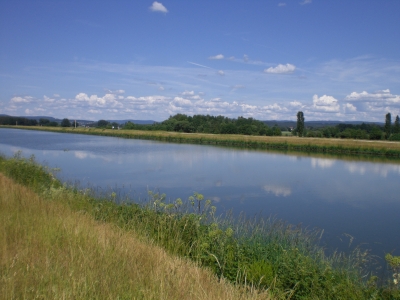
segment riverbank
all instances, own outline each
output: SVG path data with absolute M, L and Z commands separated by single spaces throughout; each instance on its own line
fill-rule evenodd
M 25 280 L 29 272 L 51 270 L 44 281 L 33 283 L 51 291 L 72 288 L 67 285 L 68 274 L 81 289 L 108 283 L 115 272 L 126 269 L 132 258 L 123 256 L 123 260 L 101 256 L 96 260 L 95 256 L 102 252 L 117 257 L 130 253 L 138 242 L 160 249 L 147 249 L 145 253 L 165 251 L 164 258 L 170 267 L 169 256 L 183 264 L 190 259 L 207 270 L 189 272 L 196 274 L 210 271 L 224 282 L 228 279 L 233 285 L 228 285 L 228 290 L 234 287 L 238 297 L 267 298 L 266 291 L 276 299 L 286 299 L 289 295 L 294 299 L 365 299 L 373 296 L 377 299 L 393 299 L 399 293 L 392 286 L 377 287 L 375 279 L 363 271 L 369 256 L 358 250 L 347 256 L 340 254 L 328 257 L 318 245 L 319 234 L 292 227 L 283 222 L 268 220 L 263 221 L 222 219 L 215 216 L 215 207 L 200 194 L 194 194 L 187 203 L 179 199 L 170 203 L 165 203 L 165 196 L 151 193 L 148 207 L 135 204 L 116 205 L 113 201 L 115 194 L 107 195 L 102 199 L 92 197 L 90 190 L 80 191 L 62 184 L 46 169 L 36 164 L 33 159 L 28 160 L 17 157 L 10 159 L 2 157 L 0 161 L 0 171 L 20 184 L 17 189 L 34 192 L 42 203 L 37 209 L 29 206 L 38 203 L 33 193 L 26 197 L 11 188 L 13 182 L 7 181 L 1 187 L 2 219 L 10 221 L 2 232 L 3 243 L 6 255 L 2 256 L 2 264 L 7 267 L 1 277 L 10 280 L 9 286 L 30 284 Z M 166 277 L 159 279 L 156 275 L 153 279 L 175 289 L 183 285 L 199 285 L 194 281 L 188 281 L 183 277 L 172 277 L 181 271 L 175 268 L 159 270 Z M 42 244 L 40 255 L 35 255 L 29 263 L 18 258 L 32 252 L 38 240 Z M 166 298 L 192 298 L 194 294 L 186 294 L 182 286 L 182 295 L 172 294 Z M 117 231 L 115 241 L 105 236 L 106 227 Z M 2 197 L 11 190 L 17 205 L 12 204 L 8 198 Z M 18 261 L 20 270 L 15 278 L 10 275 Z M 155 298 L 168 293 L 156 287 L 150 287 L 160 293 L 149 298 Z M 202 294 L 206 298 L 221 298 L 237 299 L 226 294 L 215 297 Z M 54 212 L 66 211 L 67 215 L 53 215 L 52 208 L 45 205 L 55 205 Z M 61 222 L 73 217 L 79 218 L 68 225 Z M 125 244 L 126 240 L 134 241 L 128 246 L 123 246 L 119 253 L 119 243 Z M 132 278 L 125 274 L 122 279 L 132 284 Z M 205 287 L 199 283 L 200 290 L 205 289 L 212 291 L 214 287 Z M 94 266 L 98 266 L 95 274 L 87 273 Z M 90 231 L 81 235 L 79 231 L 85 228 Z M 87 240 L 89 244 L 84 247 L 79 243 Z M 62 223 L 44 223 L 47 219 Z M 55 257 L 42 260 L 49 253 Z M 93 257 L 85 253 L 93 250 Z M 65 272 L 56 276 L 51 272 Z M 19 207 L 16 212 L 12 211 L 14 207 Z M 92 236 L 95 244 L 90 244 Z M 31 223 L 25 221 L 32 217 Z M 42 237 L 40 229 L 45 231 Z M 23 245 L 17 252 L 18 245 Z M 77 246 L 70 250 L 70 245 Z M 91 265 L 92 259 L 97 264 Z M 90 220 L 85 222 L 81 217 Z M 60 248 L 53 251 L 54 246 Z M 80 267 L 74 265 L 76 261 Z
M 344 155 L 358 155 L 400 158 L 400 142 L 359 140 L 316 138 L 302 138 L 291 136 L 259 136 L 237 135 L 185 133 L 157 131 L 118 130 L 91 128 L 73 128 L 26 126 L 1 126 L 4 128 L 16 128 L 34 130 L 50 131 L 54 132 L 84 134 L 116 137 L 125 138 L 144 139 L 170 142 L 228 146 L 255 149 L 266 149 L 284 151 L 310 153 L 326 153 Z
M 267 293 L 258 292 L 254 290 L 241 288 L 224 280 L 220 280 L 210 271 L 199 267 L 186 259 L 173 256 L 155 244 L 141 237 L 133 230 L 124 230 L 109 222 L 102 222 L 94 219 L 85 209 L 79 210 L 77 206 L 83 205 L 84 197 L 67 190 L 44 190 L 46 196 L 16 182 L 0 173 L 0 218 L 2 222 L 0 233 L 0 299 L 179 299 L 270 299 Z

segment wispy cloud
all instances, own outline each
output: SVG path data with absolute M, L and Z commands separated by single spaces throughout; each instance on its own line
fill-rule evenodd
M 311 4 L 312 2 L 312 0 L 305 0 L 299 3 L 302 5 Z
M 154 12 L 157 12 L 168 13 L 168 11 L 166 7 L 161 3 L 156 1 L 154 1 L 152 5 L 152 6 L 149 7 L 150 10 Z
M 222 54 L 217 54 L 219 55 L 211 56 L 207 59 L 215 60 L 219 60 L 224 59 L 224 55 Z
M 187 60 L 188 63 L 194 65 L 199 66 L 204 68 L 213 69 L 213 68 L 200 64 L 188 61 Z
M 280 2 L 282 3 L 278 3 L 279 8 L 280 7 L 283 7 L 287 5 L 286 3 Z

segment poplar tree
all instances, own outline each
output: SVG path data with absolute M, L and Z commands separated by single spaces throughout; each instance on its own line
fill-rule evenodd
M 390 136 L 391 132 L 391 115 L 392 114 L 388 113 L 386 115 L 385 121 L 385 125 L 384 129 L 386 134 L 386 138 L 387 140 Z
M 394 124 L 393 129 L 393 133 L 400 133 L 400 122 L 399 117 L 397 114 Z
M 298 133 L 298 136 L 303 136 L 304 130 L 304 115 L 302 111 L 299 111 L 297 114 L 297 127 L 296 129 Z

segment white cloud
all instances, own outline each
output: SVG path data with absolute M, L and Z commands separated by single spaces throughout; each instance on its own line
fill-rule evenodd
M 270 111 L 279 111 L 284 110 L 287 108 L 282 108 L 281 106 L 276 103 L 274 103 L 274 104 L 261 107 L 265 110 Z
M 180 94 L 183 96 L 191 96 L 195 95 L 195 92 L 193 91 L 185 91 Z
M 305 0 L 302 2 L 299 3 L 302 5 L 311 4 L 312 2 L 312 0 Z
M 328 112 L 338 112 L 340 108 L 340 105 L 338 104 L 338 100 L 331 96 L 324 95 L 318 98 L 318 96 L 314 94 L 313 99 L 313 108 L 317 110 Z
M 298 101 L 295 100 L 295 101 L 290 102 L 289 105 L 295 107 L 301 107 L 302 105 L 302 103 Z
M 225 75 L 224 71 L 220 70 L 217 72 L 218 75 L 223 76 Z
M 11 100 L 11 102 L 16 103 L 30 103 L 32 101 L 32 97 L 26 96 L 24 97 L 13 97 Z
M 245 54 L 244 53 L 243 60 L 246 62 L 250 61 L 249 60 L 249 56 Z
M 116 106 L 122 107 L 122 104 L 118 101 L 116 96 L 113 94 L 107 94 L 102 97 L 98 97 L 97 95 L 91 95 L 90 97 L 85 93 L 80 93 L 74 97 L 76 101 L 72 101 L 72 103 L 82 102 L 86 102 L 91 106 L 103 107 L 108 106 L 118 107 Z
M 165 6 L 161 3 L 156 1 L 154 1 L 152 5 L 152 6 L 149 7 L 150 10 L 154 12 L 158 12 L 167 13 L 168 11 Z
M 239 85 L 236 85 L 232 86 L 232 89 L 235 90 L 239 89 L 243 89 L 246 87 L 243 85 L 237 84 Z
M 347 111 L 353 112 L 357 111 L 357 109 L 354 105 L 350 103 L 345 103 L 347 104 L 343 104 L 345 105 L 343 106 L 346 112 Z
M 391 94 L 389 89 L 385 89 L 385 90 L 374 92 L 376 93 L 369 93 L 365 91 L 361 92 L 362 93 L 353 92 L 345 97 L 345 100 L 350 101 L 359 101 L 363 102 L 380 101 L 384 101 L 390 103 L 400 103 L 400 95 L 395 95 Z
M 296 68 L 295 66 L 291 64 L 287 64 L 285 65 L 279 64 L 279 65 L 275 67 L 271 67 L 267 69 L 264 70 L 265 73 L 279 74 L 283 74 L 292 73 L 294 72 Z
M 207 59 L 215 60 L 219 60 L 224 59 L 224 55 L 222 54 L 217 54 L 219 55 L 211 56 Z
M 25 109 L 25 113 L 29 115 L 33 114 L 35 112 L 29 109 Z
M 175 97 L 171 103 L 169 103 L 175 106 L 184 107 L 193 106 L 193 104 L 190 100 L 180 97 Z
M 280 2 L 282 3 L 278 3 L 279 8 L 280 7 L 282 7 L 286 6 L 286 3 Z

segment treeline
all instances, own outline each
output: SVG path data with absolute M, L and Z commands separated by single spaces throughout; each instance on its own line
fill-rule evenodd
M 236 119 L 233 119 L 222 116 L 199 115 L 189 116 L 182 114 L 177 114 L 170 117 L 166 120 L 160 123 L 155 123 L 151 125 L 147 125 L 135 124 L 131 122 L 126 122 L 122 129 L 129 129 L 163 131 L 169 131 L 191 133 L 231 134 L 279 136 L 282 135 L 281 130 L 278 126 L 270 127 L 265 124 L 261 121 L 256 120 L 252 118 L 248 118 L 240 117 Z
M 30 126 L 34 126 L 38 125 L 38 124 L 37 120 L 34 120 L 21 117 L 4 116 L 0 116 L 0 125 L 13 125 Z
M 386 119 L 385 126 L 381 126 L 374 124 L 367 124 L 363 123 L 359 125 L 347 124 L 339 124 L 335 126 L 329 126 L 321 128 L 315 129 L 311 127 L 306 128 L 303 136 L 309 137 L 332 138 L 355 139 L 378 140 L 383 140 L 385 139 L 395 141 L 400 141 L 400 127 L 399 116 L 397 116 L 393 125 Z M 294 129 L 292 134 L 297 135 L 296 129 Z

